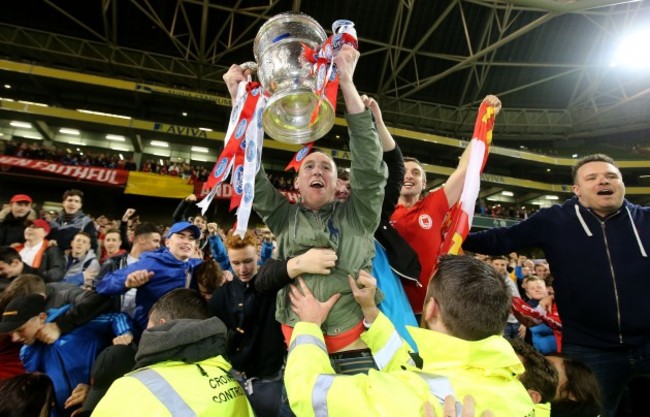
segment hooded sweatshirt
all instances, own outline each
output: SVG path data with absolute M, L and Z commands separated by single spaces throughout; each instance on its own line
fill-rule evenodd
M 462 247 L 466 250 L 492 255 L 505 254 L 525 248 L 539 247 L 544 251 L 554 276 L 555 299 L 563 325 L 563 344 L 572 344 L 595 348 L 634 347 L 650 342 L 650 304 L 648 300 L 650 292 L 650 280 L 646 278 L 650 272 L 650 208 L 633 204 L 625 200 L 619 210 L 605 218 L 600 217 L 584 206 L 574 197 L 560 204 L 541 210 L 525 221 L 508 228 L 498 228 L 470 234 Z
M 217 317 L 204 320 L 194 319 L 182 319 L 169 321 L 146 330 L 142 336 L 136 356 L 135 371 L 128 374 L 112 383 L 108 391 L 93 411 L 93 416 L 103 417 L 158 416 L 189 416 L 206 417 L 210 416 L 239 417 L 248 417 L 254 415 L 243 389 L 229 373 L 230 365 L 221 355 L 225 350 L 226 327 Z
M 142 335 L 136 356 L 136 364 L 134 370 L 168 360 L 174 360 L 189 363 L 193 363 L 224 354 L 226 350 L 226 336 L 227 330 L 223 322 L 215 316 L 206 320 L 188 319 L 181 319 L 169 321 L 146 330 Z

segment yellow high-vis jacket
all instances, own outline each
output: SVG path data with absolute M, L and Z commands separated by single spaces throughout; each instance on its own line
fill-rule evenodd
M 231 366 L 223 357 L 219 356 L 191 364 L 178 361 L 167 361 L 136 370 L 115 381 L 95 409 L 92 416 L 105 417 L 131 416 L 148 417 L 206 417 L 211 416 L 234 417 L 254 417 L 253 411 L 242 387 L 229 373 Z
M 416 367 L 409 353 L 410 348 L 399 336 L 388 319 L 381 313 L 362 338 L 370 348 L 380 371 L 370 370 L 368 375 L 336 375 L 332 369 L 324 343 L 321 329 L 313 323 L 299 322 L 293 332 L 285 375 L 285 382 L 291 407 L 297 417 L 326 416 L 423 416 L 424 404 L 430 403 L 438 416 L 442 415 L 442 403 L 447 395 L 453 395 L 461 404 L 464 396 L 471 395 L 475 398 L 476 416 L 489 409 L 498 417 L 520 417 L 535 416 L 534 405 L 526 390 L 516 377 L 525 370 L 509 343 L 502 336 L 493 336 L 479 341 L 469 342 L 438 332 L 406 326 L 416 343 L 423 362 L 422 370 Z

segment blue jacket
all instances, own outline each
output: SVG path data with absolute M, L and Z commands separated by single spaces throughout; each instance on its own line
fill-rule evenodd
M 518 224 L 509 228 L 499 228 L 470 234 L 462 247 L 467 250 L 491 255 L 506 254 L 519 249 L 537 247 L 544 251 L 554 277 L 555 298 L 563 325 L 563 343 L 598 348 L 628 346 L 633 347 L 650 342 L 650 304 L 648 300 L 650 292 L 650 259 L 647 254 L 650 247 L 650 208 L 633 204 L 625 200 L 621 208 L 606 219 L 602 219 L 580 204 L 576 196 L 559 205 L 544 209 Z
M 65 401 L 70 395 L 73 389 L 80 383 L 90 384 L 90 371 L 97 355 L 106 347 L 110 345 L 113 337 L 132 331 L 131 323 L 127 316 L 121 313 L 103 314 L 63 335 L 54 343 L 50 345 L 38 341 L 31 345 L 26 345 L 21 349 L 20 358 L 28 372 L 44 372 L 52 379 L 57 402 L 57 409 L 54 415 L 61 416 L 70 414 L 63 409 Z M 51 309 L 47 311 L 48 317 L 46 322 L 52 322 L 65 313 L 72 306 L 69 304 L 57 309 Z
M 194 269 L 203 260 L 192 258 L 187 261 L 179 260 L 171 254 L 167 248 L 162 248 L 156 251 L 143 253 L 138 261 L 124 268 L 116 270 L 105 275 L 97 285 L 96 289 L 97 293 L 107 295 L 116 295 L 125 293 L 128 289 L 125 285 L 127 276 L 132 272 L 140 270 L 145 270 L 155 273 L 150 281 L 137 289 L 136 300 L 135 320 L 139 330 L 144 330 L 147 324 L 149 311 L 154 303 L 163 295 L 175 289 L 186 287 L 187 274 L 192 274 L 191 286 L 195 285 L 193 277 Z

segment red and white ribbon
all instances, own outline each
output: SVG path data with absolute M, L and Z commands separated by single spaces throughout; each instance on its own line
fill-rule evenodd
M 335 53 L 340 50 L 343 45 L 348 44 L 358 50 L 358 45 L 357 34 L 352 21 L 341 19 L 334 22 L 332 26 L 332 30 L 333 34 L 322 44 L 318 50 L 313 50 L 303 45 L 303 54 L 305 59 L 313 63 L 313 73 L 316 78 L 316 90 L 319 100 L 315 107 L 310 120 L 311 124 L 315 123 L 320 111 L 322 100 L 327 99 L 331 105 L 334 113 L 336 112 L 337 99 L 339 79 L 333 61 Z M 308 143 L 295 154 L 292 160 L 285 169 L 285 171 L 292 169 L 298 171 L 303 159 L 311 150 L 313 146 L 313 142 Z
M 254 116 L 252 122 L 249 126 L 246 135 L 243 169 L 241 192 L 238 205 L 237 214 L 237 221 L 234 233 L 243 239 L 247 229 L 253 202 L 255 190 L 255 177 L 261 166 L 261 160 L 264 134 L 262 122 L 262 115 L 268 98 L 261 96 L 257 103 Z M 233 187 L 233 200 L 237 192 L 236 187 Z M 233 207 L 233 201 L 231 198 L 231 210 Z
M 261 117 L 266 101 L 259 83 L 250 81 L 250 75 L 248 82 L 241 82 L 238 87 L 236 106 L 232 109 L 229 125 L 224 144 L 224 149 L 218 158 L 206 183 L 212 190 L 197 206 L 201 208 L 204 215 L 217 192 L 218 187 L 230 174 L 233 191 L 230 208 L 231 210 L 237 207 L 244 201 L 244 207 L 237 210 L 238 221 L 235 233 L 243 237 L 247 227 L 254 194 L 254 178 L 260 165 L 263 136 L 263 130 L 261 126 Z M 246 156 L 246 148 L 251 145 L 250 154 L 257 156 L 250 162 Z M 248 177 L 248 182 L 245 181 L 246 164 L 249 171 L 254 173 Z M 247 193 L 243 199 L 245 189 Z

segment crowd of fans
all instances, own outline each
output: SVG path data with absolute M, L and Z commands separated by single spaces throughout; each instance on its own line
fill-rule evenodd
M 57 147 L 53 145 L 49 145 L 38 142 L 25 142 L 15 139 L 5 143 L 3 153 L 6 155 L 38 160 L 43 160 L 60 163 L 64 165 L 89 166 L 105 168 L 131 170 L 136 170 L 137 166 L 133 160 L 120 157 L 118 153 L 88 151 L 84 152 L 77 148 L 74 149 Z
M 475 207 L 475 212 L 480 215 L 498 218 L 518 219 L 521 220 L 526 219 L 539 210 L 534 207 L 518 206 L 502 204 L 498 204 L 488 205 L 481 199 Z
M 269 179 L 275 188 L 281 191 L 293 192 L 296 191 L 294 185 L 294 176 L 289 172 L 283 172 L 281 173 L 269 173 L 268 176 Z
M 462 196 L 472 145 L 467 147 L 445 186 L 423 195 L 427 174 L 418 160 L 404 156 L 385 125 L 377 102 L 358 93 L 351 78 L 360 53 L 344 44 L 334 59 L 347 110 L 352 166 L 338 175 L 334 160 L 319 151 L 305 156 L 293 184 L 301 199 L 293 204 L 276 190 L 289 179 L 281 175 L 269 177 L 262 166 L 256 176 L 254 208 L 265 224 L 261 228 L 225 231 L 197 211 L 195 194 L 183 198 L 165 226 L 146 222 L 147 214 L 129 208 L 120 219 L 91 218 L 82 211 L 84 192 L 74 189 L 64 192 L 61 211 L 47 219 L 34 213 L 32 196 L 26 193 L 12 196 L 0 222 L 0 361 L 0 414 L 69 416 L 194 415 L 252 416 L 445 415 L 582 416 L 615 415 L 622 392 L 631 378 L 650 374 L 641 352 L 647 352 L 647 303 L 634 303 L 616 311 L 621 299 L 641 297 L 614 268 L 622 264 L 642 278 L 647 265 L 644 209 L 626 202 L 619 169 L 607 155 L 593 155 L 578 161 L 573 173 L 575 198 L 527 218 L 512 227 L 481 231 L 458 241 L 460 229 L 446 231 L 445 220 Z M 234 65 L 223 78 L 235 103 L 239 84 L 248 80 L 247 69 Z M 492 108 L 477 120 L 498 115 L 502 103 L 494 96 L 487 96 L 481 109 Z M 549 259 L 531 259 L 512 251 L 537 245 Z M 615 364 L 605 360 L 616 354 L 623 360 Z M 585 254 L 602 253 L 604 246 L 608 255 L 588 258 Z M 611 295 L 610 281 L 621 284 Z M 467 254 L 457 256 L 461 242 Z M 183 176 L 183 165 L 173 170 Z
M 179 177 L 191 183 L 198 181 L 206 182 L 211 171 L 208 167 L 192 165 L 185 162 L 177 163 L 170 161 L 162 164 L 154 160 L 146 160 L 142 165 L 142 167 L 140 171 L 154 173 L 162 175 L 168 175 L 174 177 Z
M 42 144 L 38 142 L 23 142 L 16 139 L 5 143 L 4 155 L 59 162 L 65 165 L 78 165 L 141 171 L 182 178 L 192 184 L 197 181 L 207 182 L 212 167 L 207 165 L 194 165 L 184 162 L 176 162 L 169 160 L 157 159 L 148 159 L 142 162 L 139 170 L 133 159 L 121 159 L 117 153 L 105 152 L 82 151 L 68 148 L 59 148 Z M 501 204 L 486 204 L 484 200 L 480 200 L 475 209 L 477 214 L 498 218 L 519 219 L 525 219 L 538 210 L 533 207 L 518 206 Z M 294 177 L 291 172 L 269 172 L 268 176 L 274 187 L 281 191 L 290 192 L 295 192 Z
M 15 139 L 4 143 L 3 155 L 32 159 L 56 162 L 66 165 L 73 165 L 88 166 L 146 172 L 182 178 L 190 183 L 207 181 L 212 167 L 209 163 L 200 165 L 161 159 L 148 159 L 142 162 L 139 168 L 132 158 L 120 157 L 119 153 L 109 151 L 99 152 L 88 150 L 83 151 L 79 148 L 62 148 L 33 141 L 23 141 Z M 293 176 L 288 173 L 268 173 L 272 182 L 280 191 L 294 191 Z
M 56 338 L 57 332 L 61 341 L 74 340 L 75 329 L 68 321 L 89 319 L 89 323 L 107 322 L 106 328 L 121 329 L 121 334 L 115 333 L 113 348 L 109 349 L 103 343 L 97 351 L 106 350 L 99 357 L 102 362 L 116 359 L 103 358 L 121 345 L 116 366 L 121 370 L 114 380 L 133 367 L 134 345 L 147 325 L 145 318 L 138 318 L 135 298 L 119 295 L 113 301 L 128 318 L 120 316 L 94 295 L 94 288 L 105 292 L 103 283 L 111 279 L 113 271 L 129 271 L 128 256 L 143 259 L 146 251 L 155 251 L 173 238 L 175 233 L 196 232 L 196 245 L 188 259 L 196 265 L 198 288 L 208 302 L 214 295 L 222 301 L 224 294 L 216 290 L 236 277 L 244 277 L 237 251 L 229 249 L 233 242 L 246 242 L 257 251 L 253 256 L 261 262 L 272 257 L 277 249 L 277 241 L 267 227 L 253 229 L 242 241 L 201 215 L 187 218 L 188 213 L 195 211 L 193 194 L 182 201 L 166 225 L 156 225 L 142 221 L 146 215 L 129 208 L 120 219 L 111 219 L 103 215 L 91 219 L 82 212 L 83 192 L 69 189 L 64 195 L 61 213 L 35 213 L 32 198 L 26 194 L 14 196 L 0 214 L 0 271 L 3 275 L 0 279 L 0 308 L 4 308 L 26 287 L 45 285 L 46 293 L 61 292 L 61 297 L 83 306 L 91 305 L 90 311 L 103 313 L 94 318 L 83 316 L 64 316 L 55 322 L 58 327 L 50 337 L 48 328 L 32 339 L 19 332 L 13 333 L 15 344 L 4 338 L 0 349 L 3 365 L 0 377 L 7 378 L 13 375 L 21 375 L 0 389 L 9 390 L 17 380 L 24 384 L 44 383 L 39 377 L 21 373 L 36 370 L 53 374 L 54 388 L 47 386 L 40 401 L 56 399 L 59 415 L 65 415 L 67 409 L 82 408 L 80 415 L 90 412 L 98 403 L 88 382 L 91 374 L 102 370 L 88 367 L 83 374 L 89 378 L 77 380 L 78 386 L 70 381 L 62 390 L 61 369 L 43 364 L 39 367 L 25 360 L 24 351 L 21 355 L 23 362 L 17 361 L 20 342 L 31 349 L 37 346 L 49 346 L 48 337 Z M 552 280 L 548 264 L 543 260 L 534 260 L 512 253 L 508 258 L 476 255 L 478 259 L 492 266 L 502 274 L 504 280 L 515 283 L 516 296 L 532 307 L 516 313 L 522 324 L 512 339 L 522 339 L 536 348 L 534 352 L 513 342 L 516 349 L 524 349 L 527 360 L 540 362 L 539 352 L 549 354 L 559 351 L 561 329 L 558 316 L 551 322 L 556 332 L 543 333 L 547 344 L 537 341 L 537 328 L 546 327 L 552 314 L 539 306 L 539 301 L 552 290 Z M 544 290 L 533 295 L 528 289 L 532 281 L 543 283 Z M 47 254 L 33 256 L 26 248 L 41 245 Z M 567 366 L 562 356 L 556 354 L 552 359 L 562 371 Z M 62 307 L 53 303 L 55 296 L 47 295 L 45 307 Z M 67 231 L 63 218 L 80 228 Z M 579 395 L 567 388 L 562 398 Z M 557 385 L 557 376 L 548 368 L 549 377 Z M 595 391 L 590 393 L 589 400 L 598 405 Z M 585 384 L 595 384 L 587 372 Z M 548 400 L 555 395 L 546 393 L 539 397 Z M 81 293 L 65 294 L 75 288 L 82 289 Z M 255 411 L 263 406 L 254 402 Z M 221 317 L 228 316 L 215 307 Z M 231 358 L 240 367 L 247 366 Z M 240 404 L 239 411 L 248 407 Z

